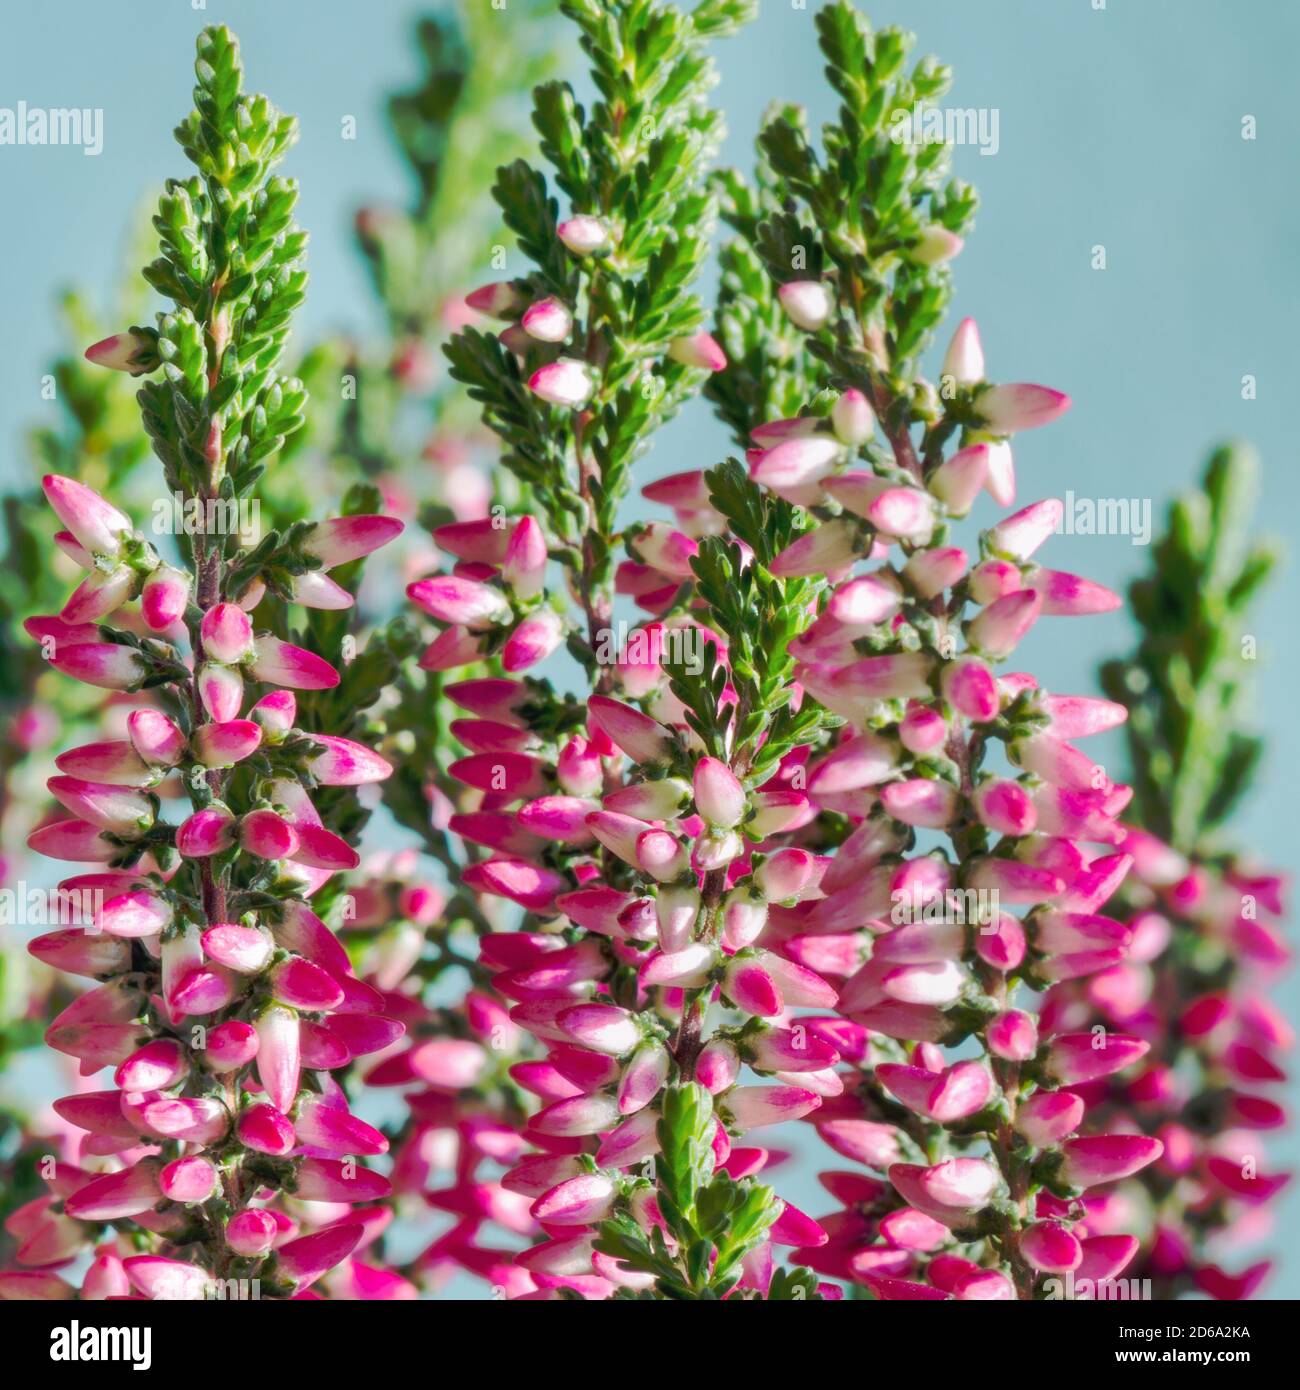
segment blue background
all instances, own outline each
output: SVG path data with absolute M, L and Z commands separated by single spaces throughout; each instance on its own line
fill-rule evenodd
M 993 378 L 1041 381 L 1069 391 L 1076 404 L 1063 421 L 1017 444 L 1022 500 L 1072 488 L 1078 496 L 1151 498 L 1158 528 L 1167 499 L 1193 477 L 1213 442 L 1235 435 L 1255 443 L 1263 462 L 1260 518 L 1283 536 L 1297 515 L 1298 487 L 1290 421 L 1297 367 L 1296 130 L 1293 55 L 1300 46 L 1300 9 L 1284 0 L 1106 0 L 892 0 L 872 0 L 871 21 L 902 23 L 957 73 L 946 106 L 998 108 L 1000 151 L 956 150 L 955 171 L 978 184 L 983 210 L 957 266 L 954 314 L 978 317 Z M 350 236 L 351 215 L 360 200 L 402 200 L 408 191 L 383 121 L 384 93 L 416 76 L 407 36 L 419 7 L 396 0 L 211 0 L 202 8 L 177 0 L 65 0 L 7 8 L 0 58 L 0 105 L 103 107 L 104 151 L 95 159 L 74 148 L 0 147 L 0 486 L 26 476 L 21 431 L 57 407 L 40 399 L 42 365 L 58 343 L 54 291 L 67 282 L 107 291 L 117 282 L 127 231 L 164 179 L 184 171 L 170 128 L 189 107 L 193 34 L 203 22 L 229 22 L 241 36 L 251 85 L 301 117 L 302 139 L 288 167 L 303 183 L 300 219 L 311 230 L 313 281 L 298 342 L 333 328 L 375 328 L 373 302 Z M 1257 724 L 1270 737 L 1270 757 L 1234 829 L 1267 862 L 1289 868 L 1295 839 L 1297 649 L 1285 614 L 1295 612 L 1294 573 L 1286 570 L 1259 604 L 1254 627 L 1260 652 Z M 730 133 L 723 158 L 747 166 L 761 109 L 775 97 L 807 102 L 815 123 L 831 115 L 809 9 L 765 0 L 759 20 L 717 50 Z M 1025 647 L 1025 663 L 1056 690 L 1092 691 L 1096 660 L 1127 648 L 1131 630 L 1121 614 L 1040 626 Z M 1148 559 L 1126 536 L 1056 538 L 1049 562 L 1121 588 Z M 724 434 L 700 405 L 667 430 L 642 477 L 715 462 L 726 449 Z M 1288 1259 L 1268 1296 L 1300 1296 L 1300 1259 Z M 1280 1238 L 1300 1232 L 1300 1209 L 1293 1194 Z M 1281 992 L 1293 1016 L 1299 992 L 1293 977 Z M 1244 375 L 1256 377 L 1257 400 L 1242 400 Z M 1105 246 L 1107 269 L 1091 269 L 1093 246 Z M 359 123 L 354 142 L 339 137 L 347 115 Z M 1245 115 L 1256 118 L 1257 139 L 1241 139 Z M 1275 1156 L 1297 1158 L 1295 1136 Z

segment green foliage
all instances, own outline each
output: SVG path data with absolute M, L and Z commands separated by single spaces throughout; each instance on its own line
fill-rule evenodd
M 630 1214 L 621 1210 L 602 1224 L 596 1248 L 636 1270 L 656 1275 L 655 1291 L 662 1299 L 712 1301 L 733 1292 L 741 1276 L 743 1258 L 763 1243 L 782 1206 L 771 1189 L 748 1179 L 737 1182 L 714 1168 L 711 1142 L 714 1114 L 711 1095 L 696 1082 L 670 1086 L 663 1091 L 657 1133 L 660 1151 L 655 1161 L 658 1208 L 678 1247 L 671 1253 L 657 1225 L 647 1234 Z M 816 1297 L 816 1282 L 805 1270 L 786 1273 L 775 1286 L 777 1298 Z M 794 1294 L 796 1287 L 810 1292 Z
M 938 99 L 948 88 L 950 72 L 927 57 L 905 70 L 912 37 L 893 27 L 874 31 L 847 0 L 837 0 L 817 13 L 816 23 L 828 79 L 841 101 L 837 122 L 824 127 L 819 156 L 798 108 L 778 108 L 764 127 L 759 141 L 784 209 L 760 217 L 752 241 L 778 283 L 822 278 L 833 291 L 837 307 L 828 325 L 808 337 L 807 348 L 826 365 L 835 387 L 858 387 L 871 399 L 891 441 L 898 445 L 910 426 L 929 415 L 913 368 L 951 299 L 949 276 L 943 265 L 924 264 L 923 239 L 935 227 L 960 236 L 970 227 L 977 203 L 973 190 L 959 181 L 945 181 L 950 149 L 942 142 L 916 144 L 896 137 L 895 114 Z
M 292 314 L 305 295 L 305 235 L 292 221 L 297 182 L 270 173 L 296 137 L 296 121 L 278 112 L 264 97 L 245 95 L 237 39 L 222 25 L 203 30 L 197 43 L 195 108 L 175 132 L 199 176 L 168 182 L 154 221 L 162 253 L 144 272 L 150 284 L 177 307 L 157 317 L 157 349 L 163 376 L 144 385 L 139 394 L 146 430 L 163 465 L 168 486 L 194 496 L 238 497 L 248 494 L 270 459 L 303 421 L 307 397 L 300 381 L 277 374 Z
M 1246 626 L 1250 605 L 1279 562 L 1277 550 L 1268 542 L 1251 542 L 1248 535 L 1255 495 L 1257 464 L 1250 450 L 1235 444 L 1214 452 L 1200 488 L 1177 499 L 1170 511 L 1167 530 L 1152 549 L 1152 571 L 1131 585 L 1132 610 L 1143 632 L 1131 657 L 1106 664 L 1101 675 L 1107 694 L 1129 707 L 1126 736 L 1135 789 L 1135 820 L 1186 853 L 1204 851 L 1249 785 L 1263 752 L 1262 741 L 1241 729 L 1244 706 L 1250 687 L 1256 645 Z
M 395 339 L 435 337 L 444 303 L 464 290 L 487 261 L 499 233 L 494 209 L 484 195 L 484 171 L 516 157 L 527 116 L 519 95 L 549 74 L 555 59 L 541 27 L 554 8 L 551 0 L 513 0 L 507 12 L 482 3 L 460 7 L 459 16 L 427 15 L 417 23 L 416 38 L 424 69 L 416 85 L 395 94 L 388 103 L 390 125 L 415 187 L 415 197 L 407 209 L 367 209 L 358 217 L 358 238 Z
M 728 370 L 711 376 L 703 391 L 742 449 L 749 446 L 749 432 L 759 423 L 797 416 L 827 384 L 827 368 L 804 350 L 803 334 L 794 327 L 777 299 L 776 285 L 757 249 L 760 225 L 777 217 L 783 207 L 772 172 L 760 149 L 754 188 L 736 170 L 722 170 L 715 180 L 723 220 L 738 233 L 719 250 L 721 281 L 716 310 L 716 333 L 728 359 Z M 799 120 L 798 108 L 781 108 L 787 120 Z
M 655 432 L 699 385 L 702 374 L 666 357 L 673 341 L 698 329 L 703 305 L 689 289 L 707 259 L 716 203 L 703 174 L 721 136 L 721 118 L 704 100 L 715 78 L 703 41 L 730 32 L 752 11 L 746 3 L 707 3 L 692 15 L 654 0 L 571 0 L 561 10 L 577 27 L 598 99 L 587 110 L 567 83 L 549 82 L 535 89 L 533 119 L 553 182 L 574 213 L 600 218 L 609 232 L 609 248 L 592 256 L 574 257 L 558 238 L 561 210 L 542 172 L 520 160 L 499 170 L 493 194 L 530 267 L 511 282 L 524 302 L 555 295 L 574 313 L 572 331 L 564 345 L 511 343 L 524 357 L 521 367 L 495 338 L 471 329 L 457 336 L 446 349 L 454 377 L 466 384 L 505 446 L 503 461 L 533 492 L 558 543 L 582 550 L 582 584 L 595 610 L 609 590 L 618 509 L 634 464 Z M 559 354 L 584 360 L 595 376 L 594 394 L 583 418 L 530 400 L 525 383 L 532 372 Z
M 720 701 L 729 676 L 718 660 L 715 644 L 707 644 L 704 674 L 694 678 L 682 667 L 669 665 L 671 688 L 687 707 L 687 719 L 714 756 L 728 758 L 732 766 L 759 784 L 794 746 L 815 741 L 820 730 L 836 720 L 809 698 L 796 710 L 791 707 L 795 662 L 788 645 L 810 624 L 823 579 L 777 578 L 768 569 L 776 555 L 808 527 L 805 513 L 754 483 L 734 458 L 706 473 L 712 505 L 729 521 L 729 536 L 706 536 L 692 562 L 697 596 L 708 606 L 702 618 L 727 638 L 730 681 L 738 696 L 729 750 L 723 746 L 725 722 Z M 752 559 L 747 561 L 737 540 L 749 548 Z

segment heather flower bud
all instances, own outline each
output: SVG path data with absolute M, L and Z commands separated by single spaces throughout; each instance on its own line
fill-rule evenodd
M 564 342 L 572 331 L 573 316 L 564 304 L 551 295 L 532 304 L 523 313 L 521 323 L 524 330 L 529 336 L 541 342 L 552 343 Z
M 712 825 L 726 829 L 738 825 L 745 815 L 746 799 L 743 786 L 727 766 L 715 758 L 704 757 L 697 762 L 694 772 L 694 795 L 697 808 L 705 820 Z
M 831 410 L 831 420 L 837 438 L 845 445 L 857 447 L 865 443 L 871 438 L 875 423 L 875 413 L 865 395 L 856 388 L 849 388 L 839 396 Z
M 927 481 L 928 490 L 944 503 L 950 513 L 957 518 L 967 515 L 988 477 L 990 465 L 990 445 L 978 442 L 956 452 L 932 473 Z
M 557 227 L 557 235 L 566 248 L 576 255 L 585 256 L 605 250 L 610 244 L 610 234 L 607 226 L 601 218 L 581 213 L 561 223 Z
M 541 400 L 558 407 L 573 408 L 583 406 L 595 390 L 595 380 L 587 364 L 574 358 L 562 357 L 536 370 L 529 378 L 528 386 Z
M 197 678 L 200 698 L 206 712 L 215 723 L 226 723 L 238 718 L 243 698 L 243 679 L 239 671 L 233 667 L 206 663 L 199 670 Z
M 959 323 L 946 351 L 941 370 L 941 376 L 950 377 L 959 386 L 975 385 L 985 379 L 985 361 L 976 321 L 968 316 Z
M 909 259 L 920 265 L 931 266 L 941 264 L 955 257 L 961 250 L 964 244 L 962 237 L 935 223 L 927 228 L 909 251 Z
M 1016 1112 L 1015 1127 L 1032 1145 L 1042 1148 L 1050 1146 L 1077 1130 L 1084 1116 L 1085 1106 L 1082 1098 L 1069 1091 L 1039 1091 L 1020 1104 Z
M 994 433 L 1005 435 L 1047 424 L 1069 409 L 1072 400 L 1064 393 L 1033 384 L 1015 384 L 989 387 L 978 395 L 976 406 L 986 425 Z
M 684 365 L 711 372 L 719 372 L 727 366 L 727 360 L 724 352 L 712 336 L 702 331 L 691 335 L 673 339 L 667 354 L 671 359 Z
M 1159 1139 L 1137 1134 L 1125 1134 L 1077 1138 L 1063 1144 L 1064 1159 L 1060 1168 L 1060 1177 L 1071 1187 L 1084 1188 L 1128 1177 L 1159 1158 L 1164 1148 Z
M 829 292 L 824 285 L 817 281 L 792 281 L 778 287 L 777 296 L 787 315 L 796 326 L 810 332 L 815 332 L 824 326 L 831 316 L 833 305 Z
M 187 607 L 191 585 L 190 575 L 165 564 L 160 564 L 146 579 L 141 592 L 141 613 L 147 625 L 155 632 L 165 631 L 183 618 Z
M 86 349 L 84 355 L 87 361 L 99 366 L 128 373 L 133 377 L 151 372 L 157 368 L 159 361 L 156 336 L 132 329 L 98 341 Z
M 149 668 L 143 657 L 131 647 L 110 643 L 91 643 L 60 646 L 50 658 L 50 666 L 64 674 L 90 685 L 109 690 L 130 690 L 146 678 Z

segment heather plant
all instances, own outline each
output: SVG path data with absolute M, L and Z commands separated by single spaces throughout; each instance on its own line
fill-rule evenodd
M 1124 848 L 1135 860 L 1118 902 L 1134 933 L 1128 959 L 1085 981 L 1059 986 L 1045 1001 L 1045 1013 L 1060 1021 L 1122 1030 L 1147 1040 L 1151 1049 L 1136 1074 L 1092 1087 L 1098 1111 L 1159 1136 L 1165 1152 L 1141 1177 L 1149 1199 L 1152 1239 L 1142 1261 L 1158 1298 L 1172 1298 L 1194 1289 L 1218 1300 L 1250 1297 L 1273 1268 L 1268 1258 L 1241 1267 L 1237 1251 L 1270 1233 L 1269 1205 L 1290 1179 L 1267 1159 L 1267 1138 L 1288 1122 L 1277 1095 L 1295 1032 L 1266 991 L 1292 955 L 1281 930 L 1286 885 L 1281 875 L 1251 861 L 1227 829 L 1261 759 L 1264 745 L 1249 729 L 1247 704 L 1258 646 L 1249 621 L 1250 605 L 1278 563 L 1274 547 L 1248 538 L 1257 466 L 1249 450 L 1231 445 L 1213 454 L 1200 487 L 1176 500 L 1148 572 L 1133 583 L 1130 600 L 1142 632 L 1136 650 L 1102 670 L 1106 691 L 1128 708 L 1127 749 L 1135 790 Z
M 565 211 L 533 170 L 502 170 L 496 194 L 533 268 L 469 298 L 508 322 L 497 337 L 469 329 L 449 349 L 535 509 L 439 529 L 434 537 L 458 564 L 409 588 L 413 601 L 443 626 L 421 663 L 437 670 L 495 658 L 500 673 L 449 683 L 446 696 L 471 716 L 450 726 L 469 752 L 449 769 L 465 787 L 448 827 L 489 852 L 463 868 L 464 884 L 526 910 L 522 930 L 484 934 L 479 953 L 514 1021 L 546 1047 L 546 1063 L 520 1073 L 542 1104 L 525 1129 L 535 1148 L 501 1183 L 525 1197 L 547 1238 L 516 1257 L 543 1296 L 796 1299 L 838 1294 L 803 1267 L 776 1268 L 773 1246 L 793 1246 L 802 1264 L 886 1298 L 1034 1298 L 1057 1273 L 1109 1279 L 1131 1262 L 1139 1240 L 1105 1222 L 1100 1199 L 1162 1152 L 1159 1140 L 1132 1133 L 1087 1133 L 1075 1081 L 1124 1069 L 1147 1050 L 1135 1037 L 1043 1033 L 1016 994 L 1089 975 L 1125 957 L 1130 929 L 1098 913 L 1131 866 L 1116 818 L 1130 796 L 1071 741 L 1116 725 L 1125 710 L 1107 700 L 1049 694 L 1029 674 L 996 674 L 1038 618 L 1107 612 L 1118 597 L 1034 558 L 1060 521 L 1059 502 L 1035 502 L 983 531 L 975 562 L 951 540 L 983 490 L 1004 508 L 1016 500 L 1011 436 L 1057 417 L 1070 403 L 1057 390 L 990 382 L 974 322 L 959 325 L 935 384 L 918 367 L 951 294 L 948 267 L 974 217 L 974 192 L 945 178 L 947 148 L 892 140 L 887 114 L 938 98 L 949 75 L 929 59 L 907 68 L 908 39 L 833 3 L 816 17 L 829 78 L 843 106 L 815 152 L 797 107 L 777 108 L 763 132 L 757 190 L 728 175 L 717 185 L 738 240 L 726 253 L 718 339 L 700 335 L 697 309 L 669 268 L 700 261 L 693 244 L 712 194 L 682 151 L 714 118 L 668 100 L 705 70 L 695 48 L 716 15 L 635 4 L 565 9 L 582 28 L 600 100 L 587 114 L 562 86 L 538 89 L 536 120 Z M 674 518 L 618 528 L 617 506 L 643 442 L 704 371 L 722 418 L 752 442 L 746 461 L 671 476 L 643 489 Z M 804 1117 L 860 1169 L 824 1179 L 846 1210 L 813 1222 L 761 1180 L 768 1151 L 740 1141 L 761 1126 Z M 528 673 L 563 643 L 589 676 L 585 702 Z M 614 628 L 611 588 L 651 615 L 630 634 Z M 649 221 L 641 200 L 673 177 L 681 184 Z M 546 587 L 555 564 L 569 593 Z
M 549 67 L 516 30 L 496 46 L 494 16 L 421 26 L 426 74 L 391 110 L 418 192 L 409 210 L 366 209 L 357 224 L 392 343 L 303 360 L 311 381 L 357 387 L 309 429 L 305 386 L 278 368 L 305 281 L 293 183 L 274 173 L 294 123 L 243 89 L 235 40 L 221 27 L 200 35 L 194 112 L 176 132 L 198 175 L 166 186 L 148 281 L 173 307 L 86 354 L 144 381 L 138 401 L 168 495 L 206 507 L 264 498 L 270 523 L 256 537 L 200 530 L 159 548 L 110 500 L 61 472 L 45 479 L 64 551 L 87 575 L 61 609 L 27 624 L 53 669 L 110 695 L 121 735 L 62 752 L 48 790 L 72 815 L 32 834 L 34 850 L 96 868 L 62 885 L 94 903 L 90 921 L 32 942 L 35 957 L 91 984 L 51 1022 L 46 1040 L 87 1077 L 112 1066 L 114 1087 L 62 1097 L 40 1195 L 9 1218 L 20 1270 L 0 1275 L 3 1298 L 203 1297 L 246 1280 L 262 1298 L 412 1299 L 468 1272 L 508 1299 L 1019 1300 L 1089 1297 L 1129 1275 L 1226 1298 L 1248 1294 L 1265 1271 L 1224 1272 L 1217 1251 L 1250 1235 L 1283 1177 L 1260 1171 L 1258 1135 L 1285 1119 L 1269 1094 L 1289 1038 L 1254 979 L 1282 964 L 1280 883 L 1213 838 L 1257 753 L 1237 725 L 1242 613 L 1269 563 L 1239 554 L 1244 462 L 1224 454 L 1174 522 L 1134 600 L 1145 635 L 1133 660 L 1107 668 L 1107 698 L 1057 694 L 1010 662 L 1037 621 L 1109 613 L 1119 596 L 1039 561 L 1063 514 L 1052 498 L 1017 507 L 1017 437 L 1070 407 L 1059 390 L 990 380 L 974 319 L 958 323 L 933 376 L 925 365 L 952 298 L 951 265 L 974 226 L 975 192 L 948 176 L 948 147 L 901 141 L 891 115 L 939 101 L 950 73 L 839 0 L 815 19 L 838 112 L 815 140 L 798 105 L 769 109 L 753 180 L 709 169 L 722 135 L 709 49 L 751 16 L 749 0 L 564 0 L 595 95 L 543 80 L 532 95 L 541 161 L 529 164 L 508 121 L 470 154 L 490 96 Z M 410 613 L 359 636 L 354 599 L 366 557 L 396 537 L 410 486 L 448 568 L 411 553 Z M 626 520 L 631 490 L 662 426 L 698 395 L 709 400 L 745 455 L 642 484 L 651 520 Z M 792 1121 L 841 1160 L 820 1178 L 837 1209 L 815 1218 L 791 1203 L 778 1147 Z M 420 847 L 359 858 L 356 847 L 379 795 Z M 312 451 L 354 484 L 332 520 L 311 520 Z M 1128 720 L 1133 788 L 1077 745 Z M 730 228 L 712 332 L 696 289 L 719 215 Z M 492 216 L 454 224 L 479 158 L 499 159 Z M 487 238 L 502 278 L 459 298 Z M 426 489 L 406 441 L 433 420 Z M 429 349 L 450 328 L 449 384 Z M 429 1211 L 443 1227 L 412 1243 Z
M 17 1214 L 18 1260 L 34 1272 L 4 1275 L 8 1292 L 58 1298 L 75 1291 L 51 1269 L 117 1231 L 132 1232 L 98 1247 L 81 1296 L 201 1297 L 230 1280 L 255 1282 L 261 1296 L 292 1297 L 348 1255 L 366 1235 L 365 1216 L 312 1222 L 313 1202 L 364 1204 L 385 1196 L 389 1183 L 355 1159 L 387 1148 L 382 1135 L 352 1115 L 331 1072 L 401 1034 L 307 899 L 335 873 L 357 866 L 357 852 L 317 812 L 321 791 L 382 780 L 390 767 L 366 746 L 300 721 L 295 692 L 330 691 L 340 678 L 327 658 L 298 644 L 288 618 L 294 607 L 337 613 L 353 602 L 337 578 L 401 530 L 385 516 L 355 514 L 268 531 L 252 544 L 235 529 L 210 523 L 177 537 L 178 557 L 167 561 L 115 504 L 75 479 L 50 473 L 43 491 L 65 529 L 56 540 L 87 572 L 59 613 L 28 624 L 55 670 L 94 687 L 135 696 L 123 738 L 64 751 L 49 790 L 72 817 L 40 827 L 30 846 L 51 858 L 98 866 L 61 885 L 90 905 L 90 923 L 39 937 L 30 948 L 43 961 L 96 982 L 51 1022 L 46 1040 L 90 1075 L 111 1065 L 115 1088 L 67 1095 L 54 1110 L 90 1136 L 84 1152 L 114 1157 L 118 1166 L 99 1174 L 52 1161 L 44 1174 L 51 1193 Z M 273 171 L 293 141 L 296 125 L 262 97 L 245 95 L 236 40 L 217 26 L 199 35 L 194 109 L 175 133 L 196 174 L 167 183 L 155 221 L 161 252 L 144 274 L 171 306 L 151 328 L 135 327 L 87 350 L 91 362 L 142 377 L 141 416 L 167 490 L 208 517 L 234 514 L 303 419 L 304 389 L 277 371 L 294 310 L 303 298 L 305 236 L 292 221 L 297 185 Z
M 25 449 L 37 477 L 5 499 L 0 534 L 0 631 L 6 658 L 0 666 L 0 722 L 7 734 L 0 748 L 0 889 L 7 895 L 0 913 L 0 1078 L 21 1053 L 42 1047 L 43 1022 L 71 1000 L 69 982 L 25 955 L 23 928 L 59 925 L 61 910 L 25 841 L 54 804 L 45 785 L 47 751 L 59 741 L 86 741 L 103 731 L 114 715 L 103 692 L 70 683 L 51 671 L 39 648 L 24 636 L 23 623 L 62 604 L 69 578 L 79 571 L 61 551 L 49 556 L 45 502 L 37 479 L 52 470 L 99 486 L 111 473 L 124 488 L 138 480 L 149 447 L 140 434 L 132 390 L 127 379 L 86 364 L 79 349 L 101 332 L 99 316 L 81 293 L 67 289 L 58 298 L 63 335 L 71 347 L 48 362 L 41 381 L 50 417 L 28 432 Z M 4 1217 L 40 1187 L 34 1163 L 42 1150 L 29 1132 L 32 1099 L 10 1084 L 0 1100 L 0 1147 L 6 1154 L 7 1183 L 0 1204 Z M 117 308 L 129 314 L 139 308 L 140 294 L 126 287 Z

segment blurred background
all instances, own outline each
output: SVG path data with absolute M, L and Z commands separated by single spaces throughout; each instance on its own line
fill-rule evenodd
M 1157 534 L 1170 497 L 1198 477 L 1210 446 L 1227 438 L 1249 440 L 1261 458 L 1258 528 L 1286 537 L 1300 510 L 1292 427 L 1300 279 L 1294 236 L 1300 192 L 1292 56 L 1300 45 L 1300 8 L 1277 0 L 1242 7 L 1227 0 L 874 0 L 863 7 L 874 24 L 901 23 L 957 74 L 945 106 L 981 109 L 994 142 L 955 149 L 954 172 L 976 184 L 983 200 L 975 231 L 955 267 L 954 317 L 977 317 L 994 379 L 1040 381 L 1069 391 L 1075 406 L 1062 422 L 1016 444 L 1023 500 L 1060 492 L 1149 503 Z M 63 0 L 9 10 L 0 58 L 0 106 L 103 108 L 103 150 L 92 158 L 76 147 L 0 146 L 0 490 L 30 484 L 29 430 L 49 426 L 59 406 L 41 387 L 48 359 L 67 346 L 57 307 L 60 290 L 75 285 L 103 309 L 115 302 L 143 218 L 163 179 L 186 170 L 169 129 L 189 108 L 193 35 L 203 23 L 228 22 L 242 39 L 249 84 L 301 119 L 301 139 L 286 168 L 302 182 L 299 220 L 310 230 L 312 283 L 296 341 L 302 346 L 329 334 L 376 335 L 385 325 L 352 229 L 359 205 L 409 202 L 413 189 L 384 115 L 387 95 L 419 78 L 413 26 L 426 7 L 397 0 L 136 0 L 130 6 Z M 1265 863 L 1289 870 L 1296 846 L 1295 771 L 1300 762 L 1294 565 L 1267 589 L 1254 614 L 1259 666 L 1254 724 L 1269 739 L 1265 765 L 1232 830 Z M 815 123 L 831 114 L 808 5 L 764 0 L 758 20 L 716 49 L 729 132 L 722 159 L 748 168 L 762 109 L 775 98 L 806 101 Z M 1042 624 L 1025 645 L 1025 662 L 1057 690 L 1095 693 L 1097 664 L 1128 649 L 1134 633 L 1120 612 L 1085 624 Z M 1058 536 L 1050 562 L 1122 589 L 1150 559 L 1134 536 Z M 725 433 L 698 401 L 663 434 L 640 479 L 716 462 L 729 450 Z M 1300 1297 L 1300 1197 L 1283 1200 L 1286 1228 L 1267 1244 L 1283 1256 L 1267 1297 Z M 557 65 L 585 92 L 566 29 L 550 28 Z M 1278 998 L 1294 1017 L 1300 981 L 1284 981 Z M 1274 1159 L 1297 1160 L 1295 1134 L 1278 1141 Z M 519 23 L 511 0 L 490 22 Z

